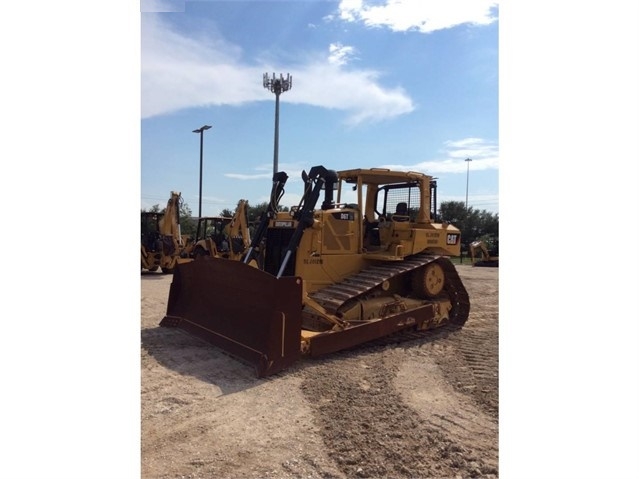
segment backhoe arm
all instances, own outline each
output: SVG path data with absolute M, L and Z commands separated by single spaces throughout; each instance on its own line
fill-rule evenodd
M 246 251 L 249 246 L 249 233 L 247 221 L 247 200 L 241 199 L 239 201 L 232 219 L 230 223 L 224 228 L 224 232 L 229 240 L 229 246 L 232 257 L 235 260 L 240 259 L 242 254 Z

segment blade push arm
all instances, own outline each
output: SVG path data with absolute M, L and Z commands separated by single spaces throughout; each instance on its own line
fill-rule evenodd
M 304 170 L 301 176 L 305 184 L 304 196 L 303 196 L 299 206 L 293 217 L 299 222 L 288 244 L 285 255 L 277 275 L 279 279 L 285 270 L 291 256 L 296 250 L 301 240 L 304 229 L 313 225 L 314 218 L 314 210 L 320 195 L 321 190 L 324 186 L 326 190 L 325 200 L 322 207 L 327 209 L 332 202 L 332 194 L 333 186 L 337 180 L 337 176 L 336 172 L 332 170 L 328 170 L 322 166 L 316 166 L 310 169 L 308 176 Z
M 266 233 L 270 219 L 276 215 L 279 203 L 280 200 L 284 193 L 284 186 L 289 176 L 284 172 L 277 172 L 273 178 L 273 184 L 268 209 L 262 214 L 259 225 L 255 234 L 252 239 L 251 244 L 243 261 L 244 263 L 248 264 L 255 256 L 256 249 L 260 244 Z

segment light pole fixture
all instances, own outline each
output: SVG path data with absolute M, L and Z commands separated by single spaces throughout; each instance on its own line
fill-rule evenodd
M 285 79 L 281 73 L 279 78 L 276 77 L 274 72 L 270 79 L 267 72 L 263 74 L 263 86 L 276 95 L 275 120 L 274 146 L 273 175 L 276 175 L 278 168 L 279 119 L 279 98 L 280 94 L 287 91 L 292 88 L 292 77 L 288 73 Z
M 209 125 L 205 125 L 200 128 L 192 131 L 200 134 L 200 161 L 199 184 L 199 202 L 198 217 L 202 217 L 202 183 L 203 161 L 203 132 L 211 128 Z
M 467 162 L 467 175 L 466 194 L 466 202 L 465 207 L 467 211 L 468 209 L 468 194 L 469 174 L 469 168 L 470 162 L 473 160 L 470 158 L 465 158 L 467 159 L 463 160 Z

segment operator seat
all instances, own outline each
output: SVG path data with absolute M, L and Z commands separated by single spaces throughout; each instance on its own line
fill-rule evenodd
M 396 207 L 396 210 L 392 218 L 393 221 L 402 222 L 409 221 L 408 207 L 406 202 L 399 202 Z

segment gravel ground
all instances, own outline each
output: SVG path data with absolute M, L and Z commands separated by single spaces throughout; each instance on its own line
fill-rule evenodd
M 148 272 L 141 275 L 141 347 L 142 475 L 143 479 L 212 478 L 497 478 L 498 470 L 498 269 L 455 265 L 472 300 L 470 317 L 463 329 L 452 333 L 437 333 L 428 338 L 387 345 L 366 345 L 319 359 L 304 359 L 276 376 L 257 380 L 252 369 L 209 344 L 173 328 L 158 327 L 165 312 L 171 276 Z

